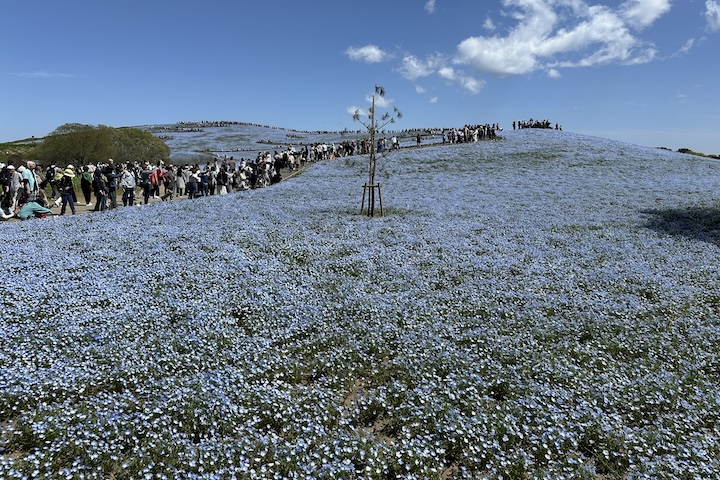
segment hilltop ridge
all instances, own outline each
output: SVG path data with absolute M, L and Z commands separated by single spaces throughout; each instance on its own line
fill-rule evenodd
M 282 147 L 314 143 L 339 143 L 364 137 L 366 133 L 364 129 L 335 131 L 327 130 L 303 130 L 242 121 L 220 120 L 206 121 L 180 121 L 175 123 L 138 125 L 133 127 L 149 131 L 162 140 L 171 148 L 171 159 L 183 161 L 191 160 L 197 156 L 254 153 L 274 147 Z M 32 149 L 44 137 L 33 137 L 0 143 L 0 163 L 11 161 L 25 161 L 33 158 Z M 389 135 L 395 134 L 407 145 L 419 132 L 427 141 L 437 141 L 441 136 L 443 130 L 462 127 L 461 124 L 451 126 L 419 127 L 384 131 Z M 712 154 L 697 152 L 689 148 L 680 148 L 676 152 L 717 159 L 720 159 L 720 154 Z M 657 146 L 652 148 L 674 151 L 666 147 Z M 507 134 L 513 130 L 506 130 L 502 134 Z

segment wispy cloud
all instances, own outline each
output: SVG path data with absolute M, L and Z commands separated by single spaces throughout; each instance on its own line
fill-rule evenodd
M 429 103 L 432 104 L 437 104 L 438 102 L 438 97 L 436 96 L 431 98 L 430 97 Z
M 38 71 L 33 72 L 19 72 L 11 74 L 18 77 L 29 78 L 47 79 L 58 78 L 70 78 L 73 76 L 69 74 Z
M 680 56 L 685 55 L 695 46 L 696 42 L 695 38 L 691 38 L 677 51 L 670 57 L 676 57 Z
M 376 45 L 368 45 L 358 48 L 349 47 L 344 53 L 353 61 L 362 61 L 366 63 L 378 63 L 386 61 L 390 59 L 391 55 L 385 52 Z
M 451 67 L 443 67 L 438 70 L 438 75 L 446 80 L 458 84 L 471 94 L 476 94 L 480 92 L 486 83 L 466 75 Z
M 430 14 L 434 13 L 435 11 L 436 4 L 436 0 L 427 0 L 424 7 L 426 11 Z
M 720 2 L 717 0 L 706 0 L 706 17 L 708 26 L 712 31 L 716 31 L 720 30 Z
M 416 93 L 417 93 L 421 94 L 426 92 L 426 89 L 423 87 L 419 85 L 416 85 L 415 88 Z
M 401 67 L 398 70 L 402 76 L 409 80 L 413 81 L 419 78 L 428 77 L 432 75 L 437 75 L 450 83 L 454 83 L 458 84 L 470 94 L 476 94 L 480 92 L 486 83 L 465 74 L 461 71 L 454 68 L 449 65 L 449 60 L 441 55 L 434 55 L 424 60 L 408 54 L 403 60 Z

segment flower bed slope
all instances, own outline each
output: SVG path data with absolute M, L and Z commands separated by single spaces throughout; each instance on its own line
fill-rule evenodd
M 0 299 L 0 478 L 364 478 L 717 478 L 720 438 L 718 249 L 720 216 L 714 195 L 717 162 L 560 131 L 508 131 L 503 141 L 402 151 L 382 159 L 378 168 L 387 215 L 371 220 L 358 214 L 367 158 L 356 157 L 319 163 L 292 180 L 267 189 L 91 215 L 0 225 L 0 242 L 11 250 L 19 268 L 6 270 L 11 294 Z

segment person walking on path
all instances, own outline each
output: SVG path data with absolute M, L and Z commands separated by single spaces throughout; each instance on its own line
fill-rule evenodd
M 66 168 L 61 179 L 60 180 L 57 185 L 62 201 L 62 205 L 60 215 L 64 215 L 68 204 L 73 215 L 76 213 L 75 208 L 74 197 L 75 197 L 72 180 L 75 176 L 74 170 Z
M 177 179 L 175 172 L 175 168 L 173 166 L 169 165 L 165 173 L 164 177 L 166 184 L 166 193 L 160 198 L 164 201 L 173 199 L 176 187 Z

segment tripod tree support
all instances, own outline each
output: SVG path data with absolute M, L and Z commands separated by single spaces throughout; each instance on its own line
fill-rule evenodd
M 375 86 L 375 92 L 371 98 L 371 106 L 367 114 L 367 118 L 363 119 L 360 110 L 356 110 L 352 120 L 359 121 L 368 130 L 370 138 L 369 175 L 369 180 L 363 187 L 363 197 L 361 209 L 361 214 L 366 214 L 372 218 L 375 214 L 376 196 L 379 203 L 379 215 L 384 215 L 382 204 L 381 185 L 375 183 L 375 175 L 377 160 L 377 154 L 375 137 L 384 127 L 398 119 L 402 118 L 402 113 L 395 107 L 393 107 L 393 115 L 387 112 L 378 119 L 376 116 L 376 100 L 384 98 L 385 92 L 384 88 L 380 86 Z M 387 155 L 387 150 L 381 153 L 381 157 Z
M 360 214 L 366 214 L 366 212 L 368 216 L 374 216 L 371 210 L 374 210 L 375 202 L 375 190 L 377 190 L 377 196 L 379 203 L 379 215 L 383 216 L 384 214 L 382 201 L 381 186 L 380 184 L 376 184 L 372 185 L 366 183 L 363 187 L 363 196 Z M 366 202 L 365 204 L 366 197 L 368 199 L 367 206 L 366 210 Z

